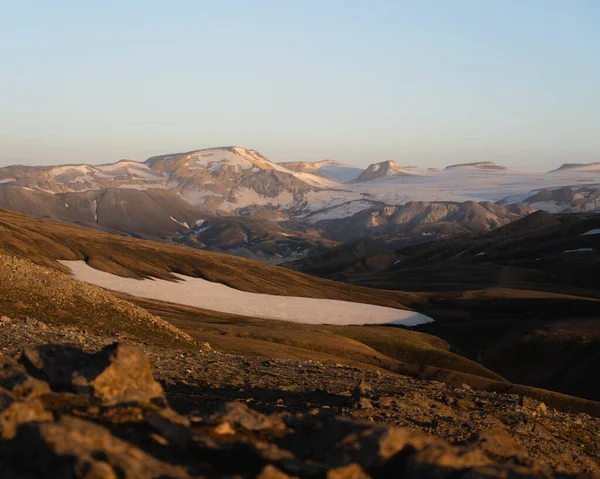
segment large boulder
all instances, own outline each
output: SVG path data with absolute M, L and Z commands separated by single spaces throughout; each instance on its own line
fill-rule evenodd
M 151 402 L 163 405 L 166 403 L 162 387 L 153 377 L 149 360 L 140 348 L 126 344 L 116 343 L 105 347 L 94 355 L 74 348 L 57 345 L 44 345 L 28 348 L 23 353 L 22 361 L 30 374 L 47 382 L 52 390 L 58 392 L 69 392 L 88 395 L 92 401 L 105 405 L 139 402 Z

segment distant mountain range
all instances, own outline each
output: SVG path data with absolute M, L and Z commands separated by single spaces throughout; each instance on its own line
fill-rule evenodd
M 534 209 L 552 211 L 600 211 L 600 164 L 566 164 L 551 172 L 538 174 L 516 171 L 488 161 L 452 165 L 442 170 L 420 168 L 391 161 L 375 163 L 363 170 L 334 160 L 274 163 L 255 150 L 232 146 L 155 156 L 142 163 L 127 160 L 101 165 L 11 166 L 0 169 L 0 207 L 35 216 L 80 224 L 131 236 L 180 242 L 202 248 L 219 248 L 211 238 L 220 227 L 219 242 L 227 230 L 233 236 L 223 243 L 232 252 L 274 261 L 305 254 L 307 248 L 329 241 L 349 241 L 368 235 L 403 235 L 409 230 L 433 235 L 461 231 L 488 231 L 513 220 Z M 224 227 L 224 217 L 230 217 L 231 226 Z M 212 229 L 197 226 L 206 222 Z M 243 239 L 249 231 L 248 243 Z

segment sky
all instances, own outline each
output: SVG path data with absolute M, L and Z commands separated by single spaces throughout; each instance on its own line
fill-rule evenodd
M 184 0 L 160 1 L 0 0 L 0 166 L 15 164 L 106 163 L 126 158 L 143 161 L 150 156 L 230 144 L 257 149 L 273 161 L 312 161 L 331 158 L 364 167 L 376 161 L 393 160 L 403 164 L 437 167 L 464 161 L 492 161 L 524 169 L 548 170 L 566 162 L 600 161 L 600 3 L 596 0 L 304 0 L 300 1 Z

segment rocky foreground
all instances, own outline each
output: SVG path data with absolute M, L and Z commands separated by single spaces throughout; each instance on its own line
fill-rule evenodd
M 89 478 L 290 477 L 341 478 L 386 477 L 562 477 L 583 472 L 599 472 L 600 421 L 595 417 L 558 412 L 541 403 L 527 398 L 450 387 L 434 382 L 418 381 L 391 374 L 361 371 L 349 367 L 235 357 L 216 353 L 206 346 L 182 353 L 147 346 L 119 343 L 105 345 L 111 340 L 26 319 L 0 319 L 0 440 L 0 478 Z M 152 377 L 151 362 L 160 381 Z

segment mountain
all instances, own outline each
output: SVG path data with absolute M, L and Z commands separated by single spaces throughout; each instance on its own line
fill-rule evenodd
M 538 211 L 491 231 L 476 234 L 451 236 L 435 241 L 429 241 L 400 248 L 395 251 L 395 264 L 386 270 L 355 278 L 357 284 L 396 289 L 419 291 L 458 291 L 476 287 L 483 288 L 528 288 L 543 291 L 554 291 L 596 297 L 600 285 L 595 272 L 600 262 L 600 235 L 594 234 L 600 227 L 600 215 L 591 213 L 581 214 L 554 214 Z
M 549 173 L 570 172 L 593 172 L 595 173 L 600 172 L 600 162 L 593 162 L 589 163 L 566 163 L 562 165 L 558 168 L 554 170 L 549 171 Z
M 230 211 L 253 204 L 257 205 L 278 205 L 283 208 L 290 208 L 296 203 L 302 201 L 304 194 L 328 183 L 325 179 L 309 174 L 297 174 L 267 159 L 256 151 L 238 147 L 226 147 L 198 150 L 185 153 L 163 155 L 150 158 L 144 163 L 153 170 L 169 177 L 167 186 L 191 204 L 214 210 Z
M 275 263 L 300 257 L 335 246 L 337 243 L 319 236 L 285 228 L 272 221 L 254 218 L 240 217 L 211 217 L 199 222 L 190 230 L 173 238 L 175 242 L 191 246 L 195 248 L 227 253 L 252 259 Z
M 374 180 L 380 178 L 392 176 L 404 176 L 417 175 L 419 170 L 415 167 L 409 166 L 404 168 L 394 161 L 389 160 L 383 162 L 372 164 L 357 177 L 356 182 L 364 182 Z
M 52 193 L 80 193 L 90 191 L 98 191 L 111 188 L 144 190 L 155 189 L 168 189 L 193 206 L 202 206 L 207 210 L 233 211 L 240 207 L 251 205 L 277 205 L 288 208 L 301 201 L 305 193 L 332 184 L 327 179 L 306 173 L 295 173 L 270 161 L 254 150 L 237 147 L 222 147 L 153 157 L 142 163 L 123 161 L 113 164 L 95 166 L 85 165 L 68 165 L 53 167 L 36 167 L 14 166 L 0 169 L 0 181 L 2 185 Z
M 599 169 L 563 168 L 553 174 L 540 174 L 510 170 L 490 162 L 477 162 L 451 166 L 441 171 L 400 165 L 392 161 L 373 164 L 365 171 L 331 160 L 312 162 L 274 163 L 255 150 L 232 146 L 197 150 L 153 157 L 142 163 L 125 160 L 113 164 L 97 165 L 67 165 L 38 167 L 16 166 L 0 168 L 0 191 L 19 189 L 37 193 L 81 195 L 108 190 L 117 198 L 117 191 L 165 191 L 176 195 L 191 206 L 199 208 L 209 215 L 248 215 L 280 220 L 307 218 L 311 215 L 325 215 L 329 218 L 338 213 L 342 218 L 374 204 L 402 205 L 412 201 L 504 201 L 510 203 L 522 202 L 542 189 L 597 185 Z M 18 204 L 0 198 L 0 207 L 15 208 Z M 190 218 L 182 219 L 176 214 L 167 215 L 191 226 Z M 20 211 L 32 212 L 21 205 Z M 552 212 L 555 205 L 547 203 Z M 546 204 L 542 202 L 539 207 L 543 209 Z M 77 218 L 82 222 L 90 219 Z M 52 217 L 58 218 L 56 211 Z
M 482 161 L 480 162 L 475 162 L 456 164 L 448 166 L 444 169 L 468 169 L 486 171 L 504 171 L 509 168 L 502 166 L 490 161 Z
M 522 195 L 515 197 L 510 197 L 500 202 L 503 204 L 511 204 L 517 201 L 534 209 L 541 210 L 553 213 L 570 213 L 593 212 L 600 212 L 600 183 L 584 186 L 569 186 L 563 187 L 543 188 L 535 191 L 528 195 Z
M 95 166 L 87 165 L 33 166 L 12 166 L 0 168 L 0 183 L 7 185 L 51 193 L 58 193 L 96 191 L 108 188 L 154 189 L 166 189 L 167 175 L 153 171 L 145 163 L 123 160 L 116 163 Z
M 308 173 L 321 176 L 339 182 L 344 182 L 356 179 L 364 170 L 362 169 L 333 160 L 321 160 L 323 161 L 309 162 L 281 162 L 277 163 L 289 170 L 301 173 Z
M 170 190 L 154 189 L 142 190 L 123 188 L 110 188 L 88 191 L 50 194 L 44 191 L 15 187 L 0 188 L 0 205 L 13 211 L 44 218 L 74 223 L 132 236 L 167 240 L 176 235 L 190 230 L 195 224 L 208 216 L 206 213 L 191 205 Z
M 365 237 L 358 240 L 347 242 L 320 252 L 315 251 L 305 257 L 287 261 L 281 265 L 293 270 L 330 279 L 343 281 L 350 276 L 363 273 L 383 271 L 393 265 L 397 258 L 393 242 Z
M 328 238 L 340 241 L 348 241 L 367 236 L 385 237 L 407 234 L 411 236 L 426 239 L 440 235 L 456 234 L 462 232 L 486 232 L 515 220 L 523 216 L 523 211 L 489 202 L 483 202 L 479 203 L 471 201 L 462 203 L 448 202 L 409 202 L 400 206 L 384 206 L 363 210 L 351 216 L 338 219 L 323 219 L 315 218 L 314 224 L 324 231 Z

